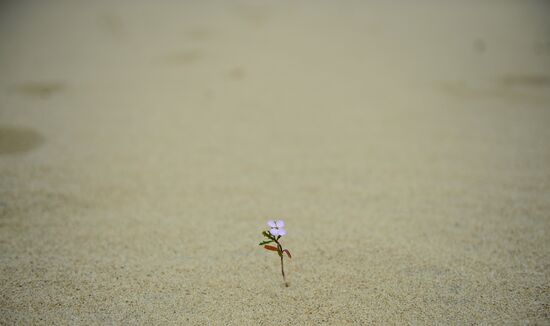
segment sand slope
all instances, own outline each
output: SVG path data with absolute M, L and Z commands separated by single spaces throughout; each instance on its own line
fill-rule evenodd
M 220 2 L 53 1 L 11 2 L 0 4 L 0 324 L 178 324 L 231 325 L 403 324 L 550 323 L 550 31 L 548 3 L 513 1 L 383 3 L 379 2 Z M 286 218 L 289 233 L 283 241 L 295 256 L 287 265 L 291 287 L 282 287 L 277 256 L 256 246 L 268 217 Z

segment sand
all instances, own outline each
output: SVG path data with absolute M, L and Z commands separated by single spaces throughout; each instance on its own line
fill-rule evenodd
M 550 5 L 542 1 L 426 1 L 422 2 L 304 1 L 196 2 L 165 1 L 3 1 L 0 8 L 0 324 L 164 324 L 205 325 L 432 324 L 550 324 Z M 258 246 L 269 218 L 285 218 L 288 234 L 282 240 L 294 255 L 286 264 L 290 287 L 283 287 L 277 255 Z

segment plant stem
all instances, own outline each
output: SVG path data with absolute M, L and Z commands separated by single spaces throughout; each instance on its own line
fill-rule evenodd
M 278 253 L 280 257 L 281 261 L 281 271 L 283 278 L 284 283 L 287 288 L 289 285 L 288 281 L 287 283 L 286 280 L 286 279 L 284 271 L 284 260 L 283 251 L 282 247 L 278 241 L 279 240 L 275 240 L 275 241 L 277 244 Z
M 284 282 L 286 287 L 290 286 L 289 285 L 286 281 L 284 270 L 284 262 L 283 264 L 284 259 L 282 254 L 280 255 L 281 261 L 281 270 Z

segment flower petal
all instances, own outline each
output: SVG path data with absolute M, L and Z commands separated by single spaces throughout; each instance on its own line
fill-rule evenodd
M 275 228 L 271 228 L 269 232 L 274 236 L 280 235 L 279 234 L 280 230 Z
M 279 229 L 278 230 L 278 235 L 283 236 L 287 234 L 285 233 L 287 233 L 285 229 L 281 228 Z
M 285 224 L 284 220 L 279 220 L 275 222 L 277 227 L 282 228 L 286 225 Z
M 271 227 L 271 228 L 275 228 L 277 225 L 275 221 L 273 220 L 268 220 L 267 225 Z

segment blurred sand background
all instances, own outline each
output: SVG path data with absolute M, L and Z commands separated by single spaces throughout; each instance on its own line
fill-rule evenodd
M 0 324 L 165 324 L 240 325 L 391 324 L 550 323 L 550 3 L 542 1 L 373 1 L 218 1 L 5 1 L 0 4 Z M 295 256 L 286 264 L 291 286 L 283 288 L 277 256 L 258 247 L 267 218 L 284 218 L 288 226 L 284 243 Z

